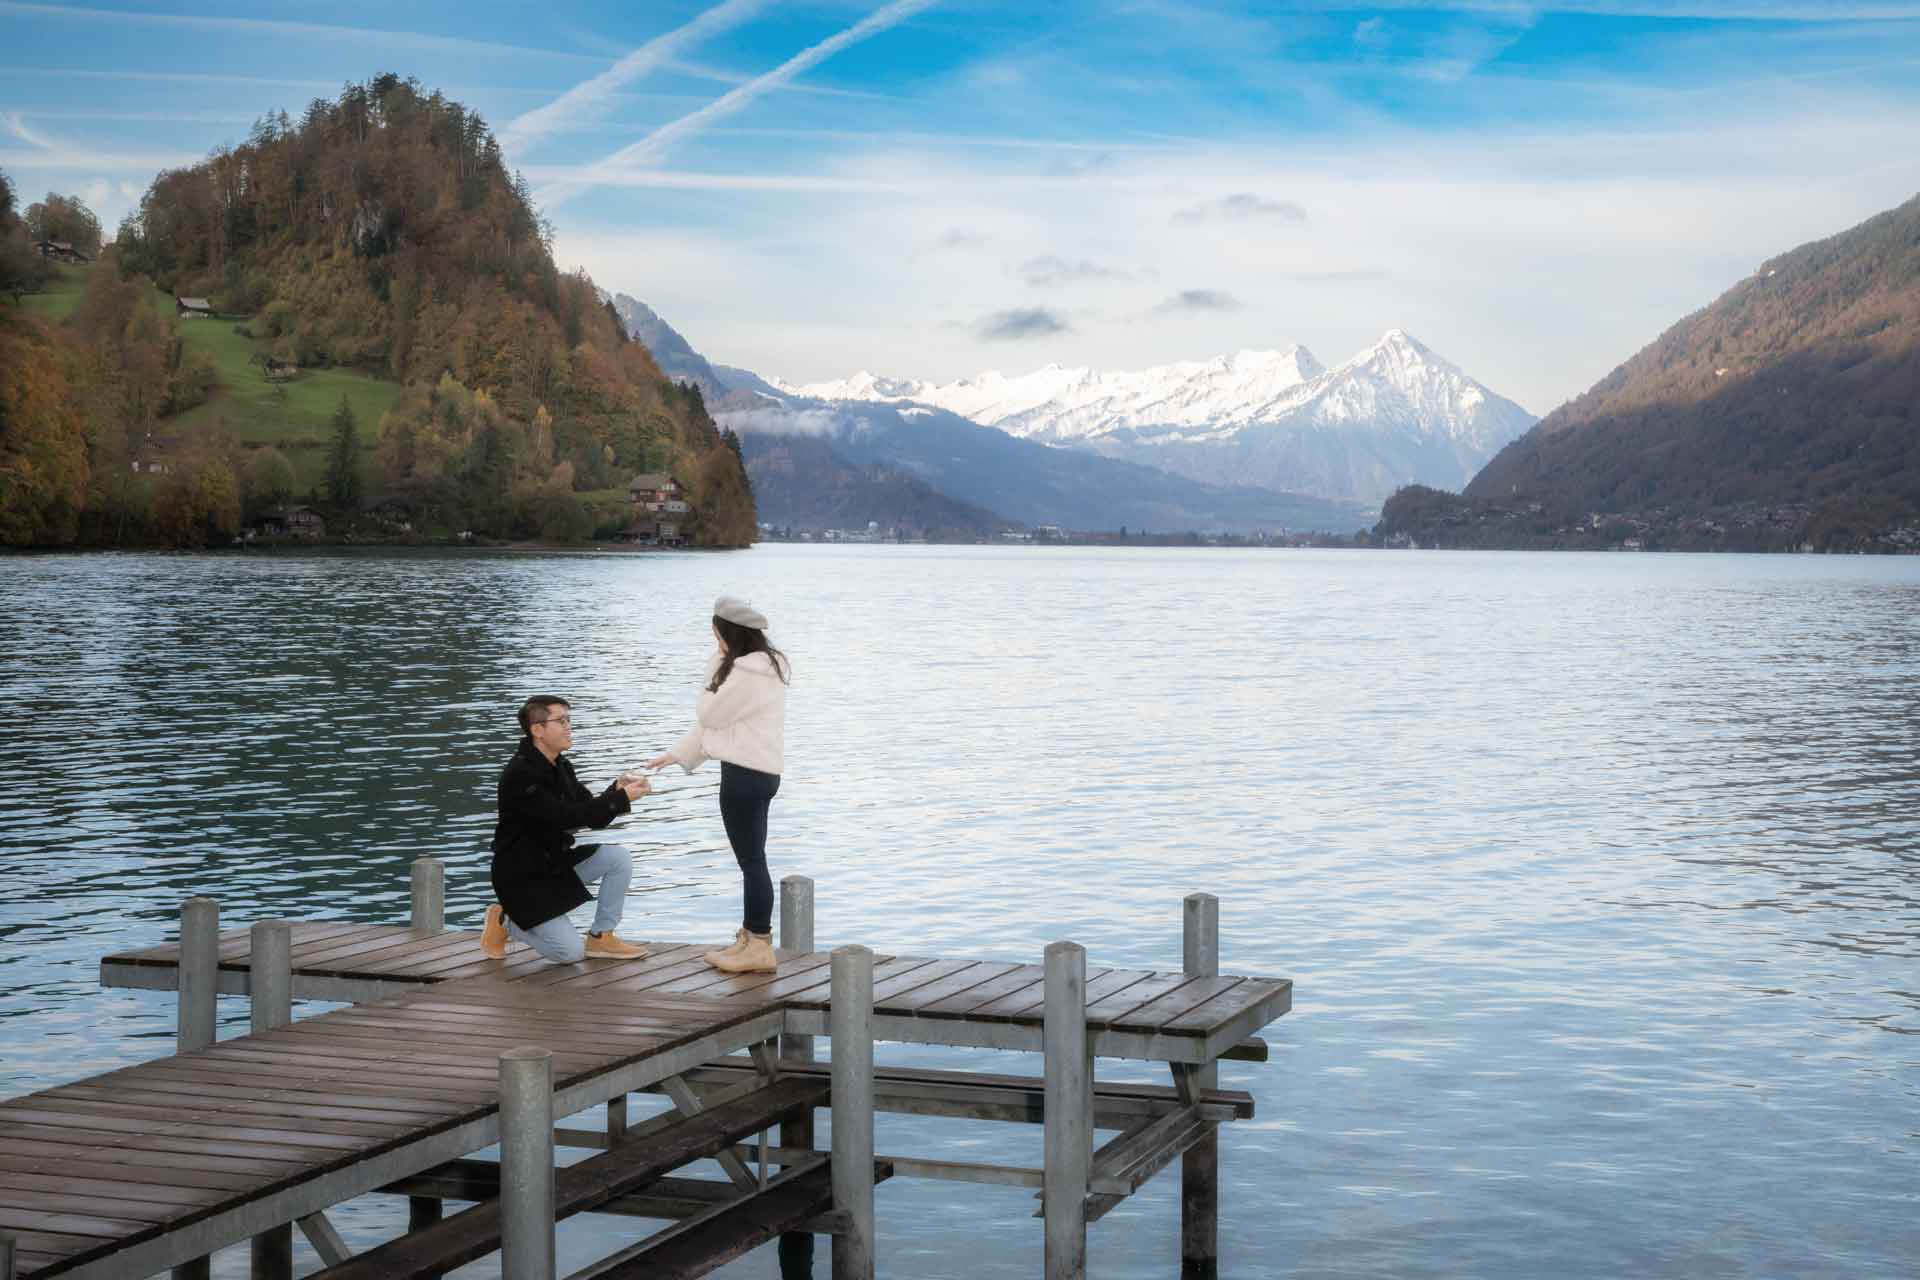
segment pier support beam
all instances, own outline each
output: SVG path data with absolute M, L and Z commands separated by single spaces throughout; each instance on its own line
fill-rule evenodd
M 1181 1234 L 1182 1280 L 1218 1280 L 1218 1211 L 1219 1203 L 1218 1132 L 1216 1128 L 1190 1146 L 1181 1158 Z M 1184 899 L 1184 971 L 1194 976 L 1215 977 L 1219 974 L 1219 905 L 1217 897 L 1209 894 L 1193 894 Z M 1195 1083 L 1201 1091 L 1217 1088 L 1218 1069 L 1215 1063 L 1205 1063 L 1197 1069 Z
M 414 930 L 437 934 L 445 931 L 444 865 L 441 860 L 429 857 L 420 857 L 411 864 L 411 926 Z
M 499 1057 L 501 1266 L 503 1275 L 519 1280 L 554 1280 L 556 1267 L 554 1215 L 554 1159 L 551 1051 L 535 1047 L 523 1047 L 505 1051 Z
M 874 1146 L 874 1078 L 872 1029 L 873 955 L 865 946 L 837 947 L 831 958 L 831 1175 L 834 1209 L 843 1216 L 846 1230 L 832 1239 L 833 1280 L 875 1280 Z
M 1086 1273 L 1087 1198 L 1092 1158 L 1092 1074 L 1085 1014 L 1086 950 L 1073 942 L 1056 942 L 1046 947 L 1044 989 L 1044 1163 L 1043 1202 L 1045 1218 L 1045 1280 L 1084 1280 Z
M 780 946 L 783 950 L 807 952 L 814 951 L 814 881 L 806 876 L 787 876 L 780 882 Z M 797 1232 L 781 1235 L 777 1248 L 781 1280 L 811 1280 L 813 1272 L 814 1238 L 810 1233 Z M 811 1109 L 781 1125 L 780 1145 L 787 1148 L 812 1148 L 816 1140 L 814 1114 Z M 815 1060 L 814 1037 L 801 1035 L 781 1035 L 779 1046 L 780 1057 L 809 1062 Z
M 291 1023 L 291 925 L 284 921 L 261 921 L 253 924 L 250 933 L 250 1030 L 256 1035 Z M 250 1280 L 292 1280 L 292 1224 L 287 1222 L 252 1237 L 250 1247 Z
M 181 917 L 176 1053 L 184 1054 L 206 1048 L 216 1041 L 216 1026 L 219 931 L 219 908 L 215 899 L 194 896 L 183 903 Z M 207 1280 L 210 1274 L 210 1258 L 200 1257 L 171 1268 L 172 1280 Z

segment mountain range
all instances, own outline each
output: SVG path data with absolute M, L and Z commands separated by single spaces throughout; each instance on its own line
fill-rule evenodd
M 1105 371 L 1053 364 L 1013 378 L 995 370 L 945 384 L 885 378 L 862 372 L 845 379 L 800 385 L 774 384 L 790 395 L 820 401 L 910 403 L 942 408 L 1019 437 L 1157 467 L 1204 483 L 1249 485 L 1331 498 L 1378 502 L 1408 482 L 1456 488 L 1464 485 L 1499 449 L 1531 427 L 1534 417 L 1397 328 L 1345 362 L 1329 369 L 1301 345 L 1278 350 L 1244 350 L 1210 360 L 1175 363 L 1134 371 Z

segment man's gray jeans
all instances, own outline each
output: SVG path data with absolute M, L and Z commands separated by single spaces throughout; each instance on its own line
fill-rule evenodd
M 632 874 L 632 859 L 625 847 L 618 845 L 599 845 L 592 856 L 571 868 L 585 886 L 599 885 L 596 908 L 591 926 L 592 932 L 603 933 L 615 931 L 623 917 L 625 899 Z M 564 914 L 530 929 L 523 929 L 509 918 L 506 923 L 510 937 L 532 949 L 544 958 L 557 963 L 574 963 L 584 959 L 585 939 Z

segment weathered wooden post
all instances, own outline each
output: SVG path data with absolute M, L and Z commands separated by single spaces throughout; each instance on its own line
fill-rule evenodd
M 415 930 L 438 934 L 445 930 L 444 889 L 444 865 L 441 860 L 429 857 L 419 857 L 411 865 L 411 927 Z
M 11 1235 L 0 1231 L 0 1280 L 16 1280 L 17 1266 L 15 1241 Z
M 1044 1160 L 1043 1201 L 1045 1221 L 1045 1280 L 1084 1280 L 1086 1269 L 1086 1199 L 1090 1182 L 1092 1145 L 1091 1072 L 1085 1011 L 1085 949 L 1073 942 L 1055 942 L 1045 949 L 1043 1034 L 1044 1054 Z
M 203 896 L 185 900 L 181 913 L 178 1006 L 176 1053 L 185 1054 L 213 1045 L 216 1037 L 216 1025 L 219 930 L 219 911 L 217 901 Z M 203 1256 L 171 1268 L 172 1280 L 208 1280 L 211 1260 Z
M 253 924 L 250 933 L 249 992 L 252 1034 L 260 1034 L 291 1023 L 291 925 L 283 921 L 261 921 Z M 288 1222 L 251 1237 L 250 1280 L 290 1280 L 292 1273 L 292 1224 Z
M 554 1155 L 552 1097 L 552 1052 L 535 1046 L 505 1050 L 499 1057 L 501 1262 L 503 1275 L 519 1280 L 554 1280 L 556 1264 L 554 1228 Z
M 815 944 L 814 923 L 814 881 L 806 876 L 785 876 L 780 883 L 780 947 L 787 951 L 812 952 Z M 777 1247 L 781 1280 L 811 1280 L 815 1240 L 809 1232 L 783 1233 Z M 813 1148 L 816 1139 L 814 1114 L 811 1108 L 781 1126 L 780 1145 L 788 1149 Z M 778 1044 L 781 1058 L 812 1062 L 815 1058 L 814 1036 L 782 1035 Z
M 177 1038 L 177 1053 L 186 1053 L 210 1046 L 215 1040 L 219 934 L 219 909 L 216 900 L 194 896 L 183 903 L 181 916 Z
M 873 953 L 862 945 L 835 948 L 831 961 L 831 1174 L 834 1208 L 845 1215 L 843 1230 L 832 1238 L 833 1280 L 875 1280 L 874 1201 L 874 1079 L 872 1029 Z
M 1181 1215 L 1182 1280 L 1216 1280 L 1218 1273 L 1218 1132 L 1216 1127 L 1183 1152 L 1181 1167 Z M 1184 901 L 1183 957 L 1186 974 L 1213 978 L 1219 975 L 1219 902 L 1213 894 L 1190 894 Z M 1196 1084 L 1202 1091 L 1217 1088 L 1218 1064 L 1206 1063 L 1196 1073 Z

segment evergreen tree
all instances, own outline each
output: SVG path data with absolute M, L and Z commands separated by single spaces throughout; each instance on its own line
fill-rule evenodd
M 356 420 L 344 392 L 332 420 L 333 434 L 325 477 L 326 492 L 329 500 L 335 507 L 349 511 L 356 507 L 360 496 L 359 455 L 360 447 Z

